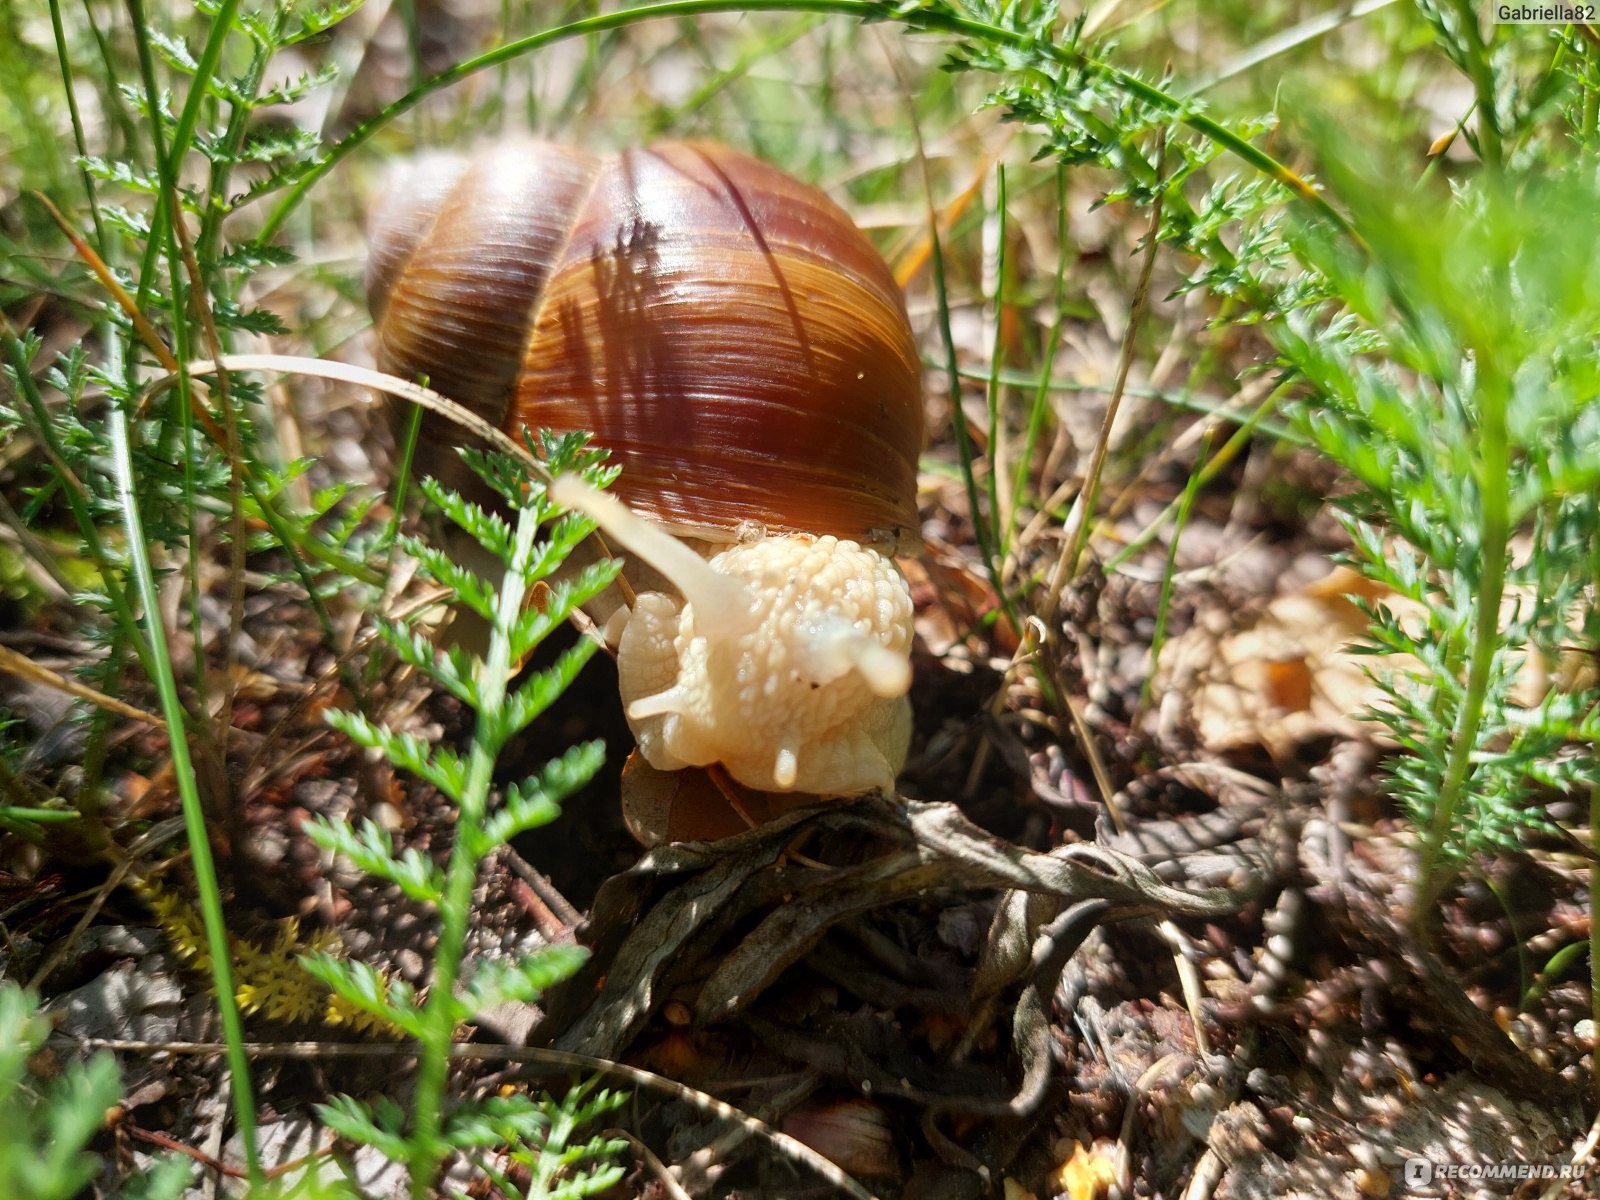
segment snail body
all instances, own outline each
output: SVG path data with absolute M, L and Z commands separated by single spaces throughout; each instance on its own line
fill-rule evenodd
M 820 192 L 755 159 L 712 144 L 668 143 L 607 158 L 540 143 L 508 143 L 468 156 L 427 156 L 383 197 L 372 218 L 368 288 L 382 367 L 429 383 L 501 428 L 586 429 L 623 469 L 612 500 L 573 480 L 557 480 L 552 497 L 595 517 L 612 540 L 654 569 L 666 585 L 641 592 L 618 640 L 618 663 L 624 702 L 644 758 L 660 770 L 719 763 L 748 787 L 833 794 L 891 787 L 909 742 L 910 595 L 889 554 L 914 542 L 916 459 L 922 436 L 919 368 L 903 304 L 892 277 L 864 235 Z M 460 440 L 437 426 L 425 430 L 423 448 Z M 705 554 L 688 549 L 672 535 L 692 538 Z

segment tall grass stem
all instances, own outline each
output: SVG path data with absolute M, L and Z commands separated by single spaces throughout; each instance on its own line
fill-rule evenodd
M 179 695 L 160 615 L 161 610 L 136 496 L 127 417 L 120 404 L 111 404 L 107 418 L 117 493 L 129 554 L 129 567 L 143 608 L 145 630 L 152 662 L 151 677 L 157 688 L 168 729 L 173 775 L 178 789 L 205 931 L 214 989 L 226 1044 L 236 1122 L 252 1192 L 264 1188 L 265 1178 L 257 1153 L 256 1112 L 240 1014 L 236 999 L 226 922 L 210 847 L 208 827 L 187 742 L 187 717 Z

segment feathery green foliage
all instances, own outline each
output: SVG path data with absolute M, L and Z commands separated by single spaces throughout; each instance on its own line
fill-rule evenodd
M 412 538 L 403 545 L 427 572 L 491 627 L 486 658 L 434 650 L 414 629 L 381 621 L 378 630 L 398 656 L 476 712 L 471 746 L 464 754 L 382 726 L 354 712 L 331 712 L 328 720 L 346 735 L 440 790 L 458 809 L 454 843 L 443 867 L 414 849 L 395 855 L 389 834 L 370 820 L 358 826 L 321 819 L 306 826 L 313 841 L 439 912 L 440 932 L 426 994 L 382 977 L 371 966 L 320 955 L 306 966 L 348 1003 L 406 1031 L 419 1042 L 419 1070 L 409 1114 L 389 1100 L 370 1103 L 346 1096 L 320 1110 L 327 1126 L 406 1165 L 417 1200 L 428 1195 L 441 1164 L 451 1153 L 466 1153 L 505 1190 L 511 1182 L 477 1151 L 497 1147 L 531 1170 L 528 1198 L 595 1195 L 621 1176 L 607 1160 L 618 1146 L 605 1138 L 573 1145 L 575 1129 L 620 1103 L 621 1097 L 577 1084 L 560 1099 L 505 1096 L 444 1102 L 449 1045 L 457 1025 L 498 1004 L 531 1001 L 578 969 L 585 955 L 574 946 L 549 946 L 517 960 L 467 963 L 463 957 L 473 892 L 483 859 L 514 836 L 558 816 L 560 801 L 587 782 L 603 761 L 599 743 L 576 745 L 491 803 L 492 769 L 502 750 L 564 691 L 597 646 L 586 638 L 510 690 L 515 669 L 580 606 L 612 583 L 621 564 L 611 559 L 562 573 L 567 556 L 594 528 L 592 520 L 556 511 L 539 482 L 524 483 L 507 459 L 469 454 L 474 469 L 499 493 L 515 516 L 511 523 L 427 479 L 421 488 L 448 518 L 502 566 L 503 578 L 488 578 Z M 617 474 L 577 436 L 544 437 L 535 451 L 553 474 L 576 473 L 600 487 Z M 530 588 L 548 580 L 541 604 L 526 606 Z
M 1274 331 L 1275 341 L 1315 394 L 1299 411 L 1304 431 L 1360 483 L 1345 507 L 1360 566 L 1369 576 L 1422 607 L 1426 622 L 1403 621 L 1382 605 L 1373 611 L 1373 647 L 1391 705 L 1377 714 L 1407 752 L 1393 761 L 1395 789 L 1423 833 L 1424 897 L 1473 856 L 1519 848 L 1527 830 L 1554 830 L 1537 805 L 1536 787 L 1574 788 L 1599 782 L 1592 755 L 1567 753 L 1600 735 L 1593 710 L 1600 694 L 1570 670 L 1573 653 L 1594 639 L 1592 587 L 1600 539 L 1600 471 L 1593 452 L 1600 429 L 1600 363 L 1592 332 L 1600 326 L 1600 268 L 1590 254 L 1573 252 L 1600 237 L 1600 183 L 1592 161 L 1562 168 L 1484 176 L 1444 197 L 1422 193 L 1395 199 L 1356 171 L 1334 181 L 1372 252 L 1363 255 L 1315 226 L 1302 229 L 1297 249 L 1329 284 L 1330 303 L 1297 313 Z M 1382 670 L 1382 656 L 1402 656 L 1418 664 L 1398 674 Z M 1361 154 L 1349 145 L 1329 160 L 1357 165 Z M 1539 696 L 1535 678 L 1546 672 L 1558 683 Z
M 0 1126 L 6 1133 L 0 1140 L 0 1194 L 14 1200 L 71 1200 L 95 1179 L 101 1163 L 87 1148 L 122 1093 L 116 1065 L 110 1053 L 102 1052 L 82 1063 L 69 1063 L 54 1079 L 43 1080 L 29 1072 L 29 1060 L 43 1045 L 51 1027 L 48 1017 L 38 1014 L 34 994 L 10 983 L 0 983 Z M 175 1200 L 188 1184 L 192 1165 L 181 1159 L 162 1160 L 130 1196 L 130 1200 Z
M 1310 121 L 1327 190 L 1317 190 L 1255 149 L 1274 120 L 1214 120 L 1203 102 L 1111 66 L 1115 48 L 1085 41 L 1083 17 L 1062 27 L 1053 4 L 929 3 L 907 6 L 912 23 L 959 26 L 967 37 L 949 67 L 1000 79 L 988 101 L 1040 133 L 1041 155 L 1107 172 L 1106 200 L 1160 208 L 1155 237 L 1191 264 L 1177 293 L 1200 288 L 1226 303 L 1230 320 L 1263 325 L 1306 400 L 1296 407 L 1294 432 L 1339 463 L 1360 487 L 1343 501 L 1361 570 L 1430 613 L 1425 627 L 1409 626 L 1377 608 L 1368 648 L 1390 704 L 1375 714 L 1404 750 L 1390 760 L 1394 791 L 1422 832 L 1420 920 L 1440 886 L 1475 856 L 1519 849 L 1532 831 L 1555 832 L 1537 802 L 1537 788 L 1597 788 L 1593 687 L 1555 687 L 1530 697 L 1534 676 L 1593 644 L 1592 583 L 1599 545 L 1595 328 L 1600 328 L 1600 273 L 1589 250 L 1599 233 L 1600 185 L 1592 158 L 1572 153 L 1596 138 L 1597 53 L 1568 29 L 1545 32 L 1555 56 L 1547 69 L 1528 69 L 1528 38 L 1513 27 L 1482 26 L 1475 5 L 1425 1 L 1418 6 L 1445 57 L 1471 82 L 1477 102 L 1465 135 L 1481 161 L 1481 174 L 1446 194 L 1439 186 L 1396 191 L 1397 164 L 1370 162 L 1375 136 L 1361 141 Z M 1420 665 L 1402 675 L 1385 670 L 1382 659 L 1401 656 Z M 1005 35 L 987 40 L 973 28 L 981 22 Z M 1246 170 L 1218 171 L 1226 153 Z
M 82 1064 L 74 1064 L 41 1091 L 26 1072 L 29 1057 L 43 1045 L 50 1022 L 35 1013 L 35 997 L 12 984 L 0 985 L 0 1120 L 8 1133 L 0 1142 L 0 1191 L 21 1200 L 68 1200 L 93 1179 L 99 1165 L 95 1157 L 84 1152 L 87 1144 L 98 1131 L 108 1108 L 117 1101 L 121 1085 L 112 1056 L 103 1053 Z

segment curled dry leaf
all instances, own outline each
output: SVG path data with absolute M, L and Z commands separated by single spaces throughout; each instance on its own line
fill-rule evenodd
M 1233 610 L 1219 606 L 1202 613 L 1194 627 L 1164 648 L 1156 676 L 1163 734 L 1170 734 L 1184 709 L 1203 748 L 1219 753 L 1260 746 L 1279 762 L 1292 757 L 1300 745 L 1326 736 L 1387 743 L 1385 726 L 1359 716 L 1385 705 L 1385 695 L 1371 674 L 1403 675 L 1421 669 L 1414 656 L 1359 654 L 1352 648 L 1365 639 L 1369 623 L 1360 603 L 1384 606 L 1413 634 L 1423 636 L 1429 616 L 1424 606 L 1342 566 L 1298 592 L 1275 599 L 1257 614 L 1242 621 Z M 1575 651 L 1554 664 L 1530 653 L 1519 670 L 1511 698 L 1516 704 L 1531 708 L 1552 688 L 1588 687 L 1592 664 Z M 1500 612 L 1504 622 L 1534 600 L 1529 590 L 1507 588 Z
M 1350 649 L 1364 637 L 1369 621 L 1356 600 L 1386 605 L 1404 622 L 1426 619 L 1420 605 L 1387 591 L 1348 568 L 1338 567 L 1324 578 L 1294 594 L 1280 597 L 1242 624 L 1234 611 L 1217 606 L 1201 615 L 1193 628 L 1167 645 L 1160 659 L 1156 681 L 1164 733 L 1184 709 L 1203 748 L 1220 753 L 1260 745 L 1275 759 L 1291 758 L 1300 744 L 1325 737 L 1379 739 L 1383 727 L 1357 716 L 1382 702 L 1383 693 L 1367 672 L 1373 667 L 1399 673 L 1416 667 L 1414 658 L 1394 656 L 1378 660 Z

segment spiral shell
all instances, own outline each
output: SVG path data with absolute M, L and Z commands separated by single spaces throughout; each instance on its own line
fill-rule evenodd
M 713 144 L 674 141 L 601 158 L 573 148 L 526 142 L 492 146 L 470 156 L 425 156 L 392 184 L 373 215 L 367 293 L 377 324 L 380 365 L 401 376 L 417 377 L 513 434 L 519 427 L 588 430 L 624 469 L 616 493 L 636 511 L 678 532 L 727 539 L 746 521 L 776 533 L 828 534 L 879 546 L 914 538 L 916 461 L 922 440 L 920 369 L 902 298 L 883 260 L 841 209 L 819 191 L 747 155 Z M 423 447 L 461 437 L 430 432 Z

